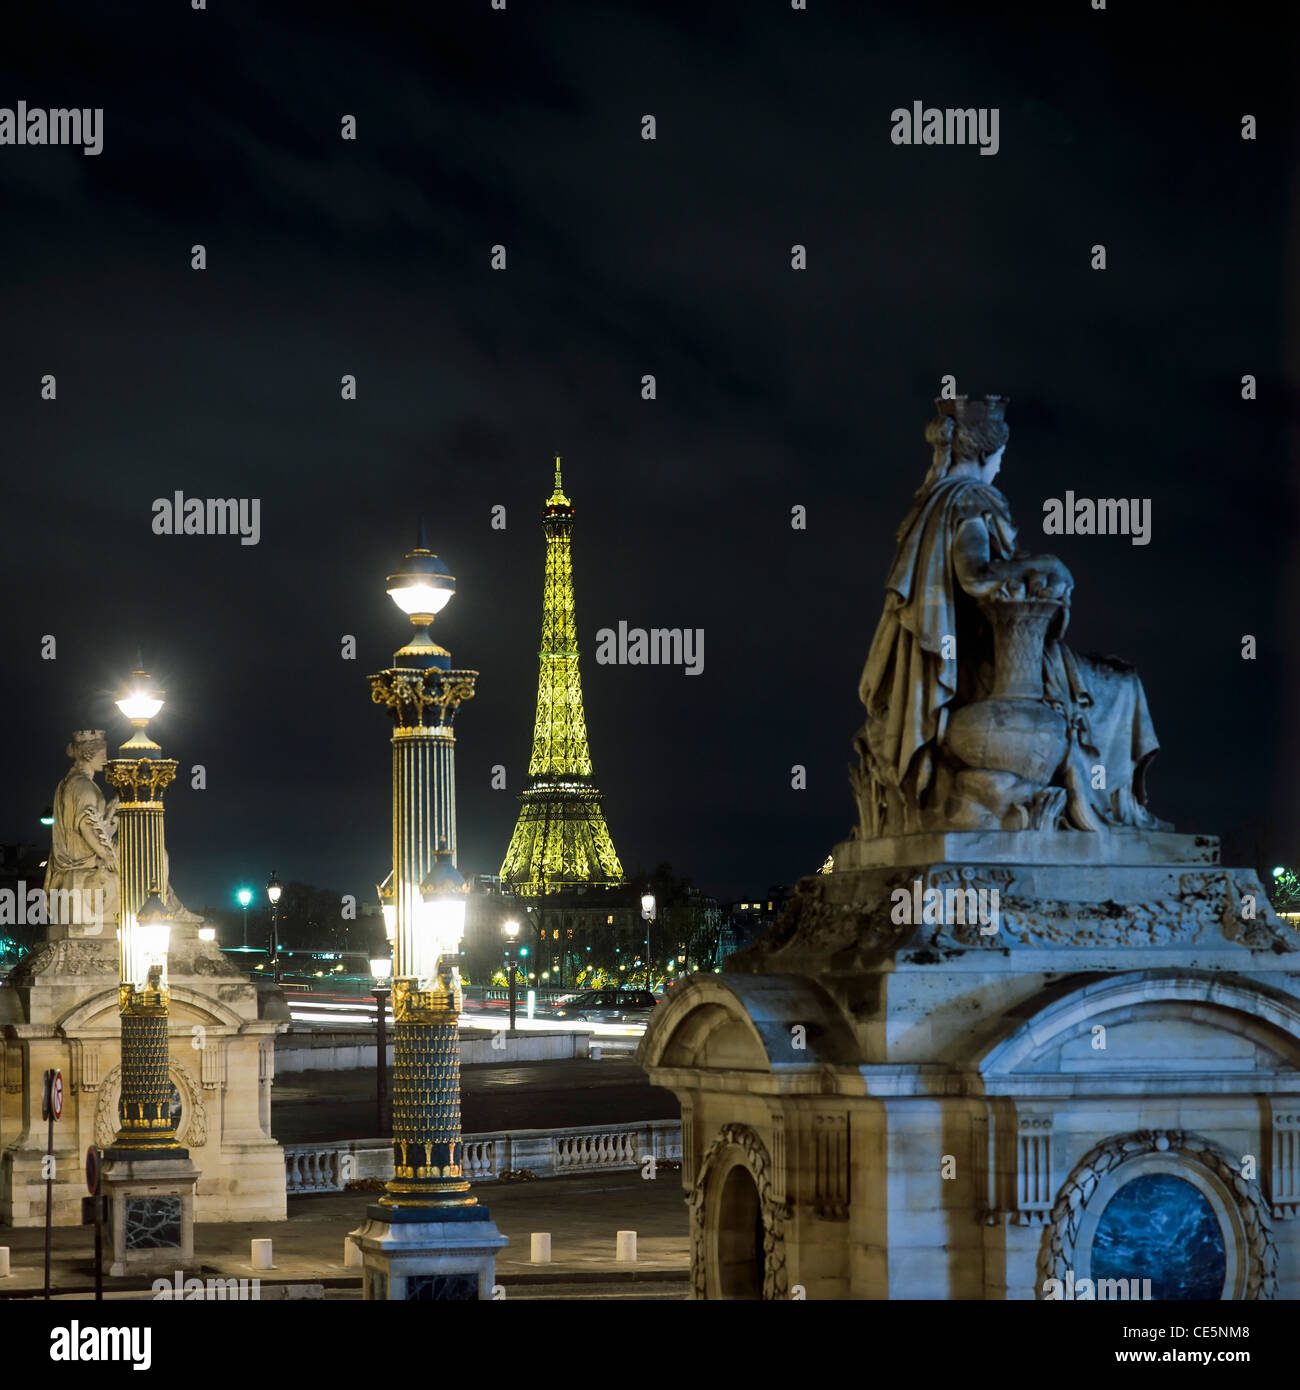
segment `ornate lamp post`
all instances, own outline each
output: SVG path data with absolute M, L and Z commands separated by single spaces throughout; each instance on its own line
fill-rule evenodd
M 656 917 L 656 899 L 653 893 L 648 891 L 642 895 L 641 902 L 642 908 L 641 915 L 646 924 L 646 988 L 648 992 L 651 987 L 651 956 L 650 949 L 651 925 Z
M 271 906 L 272 919 L 271 926 L 270 947 L 272 958 L 273 984 L 277 985 L 281 984 L 281 970 L 278 931 L 278 905 L 283 889 L 273 869 L 266 886 L 266 893 Z
M 248 949 L 248 928 L 247 910 L 252 898 L 252 892 L 247 888 L 240 888 L 237 894 L 237 898 L 243 910 L 243 948 Z
M 162 790 L 174 780 L 178 763 L 161 757 L 161 747 L 147 736 L 147 725 L 163 706 L 162 692 L 154 689 L 146 672 L 135 671 L 130 691 L 116 703 L 136 731 L 106 768 L 106 778 L 120 793 L 118 850 L 120 879 L 119 944 L 119 1009 L 122 1029 L 120 1129 L 106 1155 L 104 1183 L 111 1201 L 115 1275 L 150 1268 L 175 1268 L 177 1258 L 192 1258 L 193 1188 L 198 1175 L 176 1138 L 171 1112 L 168 1031 L 170 996 L 167 980 L 167 955 L 172 917 L 164 902 L 167 893 Z
M 388 1003 L 391 992 L 389 984 L 392 974 L 392 960 L 390 955 L 384 954 L 370 959 L 370 967 L 374 985 L 372 992 L 377 1006 L 377 1131 L 382 1135 L 386 1124 L 387 1077 L 387 1019 Z
M 459 1018 L 463 999 L 457 966 L 469 887 L 455 868 L 456 837 L 453 721 L 461 704 L 473 697 L 477 672 L 451 669 L 450 654 L 431 640 L 429 626 L 454 593 L 455 578 L 422 541 L 388 580 L 388 593 L 414 624 L 414 637 L 394 654 L 394 666 L 369 677 L 372 701 L 385 707 L 393 719 L 393 853 L 392 858 L 394 1063 L 392 1081 L 394 1177 L 354 1237 L 363 1251 L 365 1299 L 491 1299 L 496 1250 L 506 1243 L 464 1180 L 460 1117 Z
M 517 920 L 511 919 L 504 924 L 504 930 L 507 941 L 505 952 L 508 979 L 509 1023 L 510 1031 L 514 1031 L 516 1027 L 516 965 L 515 948 L 520 926 Z

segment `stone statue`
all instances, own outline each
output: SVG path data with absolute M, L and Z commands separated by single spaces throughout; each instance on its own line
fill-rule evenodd
M 44 884 L 49 921 L 65 924 L 75 910 L 83 927 L 101 928 L 84 934 L 113 934 L 119 907 L 119 880 L 116 842 L 118 797 L 108 801 L 94 779 L 108 761 L 104 730 L 76 730 L 65 752 L 74 761 L 55 791 L 53 806 L 52 844 Z
M 1008 439 L 1004 398 L 936 400 L 937 414 L 926 430 L 934 461 L 899 532 L 884 606 L 859 685 L 867 719 L 855 742 L 860 764 L 851 774 L 860 810 L 859 839 L 929 830 L 1171 828 L 1146 810 L 1145 772 L 1158 747 L 1140 678 L 1115 658 L 1078 655 L 1063 643 L 1074 580 L 1057 557 L 1020 552 L 1007 500 L 994 485 Z

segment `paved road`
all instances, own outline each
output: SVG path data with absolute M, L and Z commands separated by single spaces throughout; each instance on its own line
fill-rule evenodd
M 511 1243 L 498 1254 L 495 1273 L 508 1299 L 682 1299 L 688 1295 L 689 1219 L 679 1172 L 663 1169 L 654 1181 L 643 1179 L 638 1171 L 578 1174 L 523 1183 L 475 1185 L 474 1192 Z M 327 1299 L 357 1299 L 360 1295 L 360 1272 L 344 1266 L 344 1236 L 361 1225 L 374 1193 L 338 1193 L 289 1198 L 286 1222 L 201 1223 L 194 1230 L 195 1257 L 184 1273 L 204 1277 L 251 1279 L 250 1239 L 272 1238 L 274 1269 L 257 1275 L 266 1287 L 258 1297 L 273 1297 L 274 1285 L 320 1284 Z M 93 1233 L 85 1227 L 57 1227 L 53 1232 L 53 1283 L 56 1291 L 82 1299 L 93 1290 Z M 12 1255 L 12 1277 L 0 1282 L 0 1299 L 38 1296 L 42 1284 L 43 1232 L 42 1228 L 0 1229 Z M 552 1264 L 531 1264 L 529 1235 L 536 1230 L 552 1234 Z M 104 1280 L 109 1297 L 151 1290 L 150 1276 Z M 621 1229 L 637 1231 L 637 1262 L 631 1265 L 616 1260 L 616 1235 Z M 8 1329 L 15 1313 L 0 1311 L 0 1325 Z
M 544 1128 L 679 1118 L 681 1109 L 671 1092 L 650 1086 L 642 1069 L 630 1060 L 603 1058 L 467 1066 L 462 1069 L 462 1128 L 468 1134 L 527 1128 Z M 272 1132 L 281 1143 L 295 1144 L 377 1136 L 374 1073 L 368 1070 L 290 1073 L 276 1079 L 272 1093 Z

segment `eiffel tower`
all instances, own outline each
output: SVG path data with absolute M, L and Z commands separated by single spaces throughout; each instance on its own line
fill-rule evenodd
M 555 489 L 546 502 L 543 523 L 547 545 L 536 721 L 527 788 L 520 795 L 521 811 L 501 869 L 501 878 L 524 898 L 590 886 L 619 885 L 624 876 L 601 809 L 602 795 L 594 782 L 581 690 L 571 554 L 574 509 L 561 484 L 561 458 L 555 458 Z

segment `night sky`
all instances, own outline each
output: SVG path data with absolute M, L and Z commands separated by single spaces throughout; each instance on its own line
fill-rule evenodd
M 533 730 L 544 549 L 540 515 L 558 452 L 577 515 L 574 554 L 587 721 L 608 823 L 625 868 L 665 860 L 723 899 L 812 871 L 856 819 L 847 779 L 861 665 L 878 618 L 894 534 L 930 461 L 923 433 L 944 373 L 966 394 L 1008 393 L 1012 433 L 1001 476 L 1026 547 L 1058 553 L 1076 577 L 1070 642 L 1138 665 L 1162 747 L 1150 774 L 1153 810 L 1182 830 L 1219 834 L 1236 863 L 1300 862 L 1297 669 L 1297 213 L 1294 22 L 1252 5 L 1090 8 L 1086 0 L 1035 6 L 761 0 L 709 3 L 382 4 L 187 2 L 142 6 L 86 1 L 7 13 L 0 105 L 104 107 L 104 151 L 0 146 L 0 372 L 5 438 L 0 550 L 7 618 L 0 701 L 7 737 L 0 842 L 38 840 L 72 728 L 106 727 L 114 750 L 129 730 L 110 704 L 142 649 L 169 702 L 151 730 L 183 771 L 167 802 L 174 887 L 195 908 L 270 872 L 369 898 L 390 862 L 388 722 L 365 683 L 411 631 L 384 591 L 422 516 L 460 587 L 432 634 L 481 679 L 457 723 L 461 870 L 497 872 L 513 826 Z M 999 108 L 1000 152 L 892 145 L 890 111 L 913 103 Z M 1151 498 L 1153 541 L 1041 535 L 1042 501 L 1065 494 Z M 705 671 L 596 665 L 595 633 L 618 624 L 704 628 Z M 260 498 L 262 539 L 154 536 L 151 503 L 180 489 L 188 496 Z M 1258 376 L 1258 401 L 1239 399 L 1244 372 Z M 1239 138 L 1245 112 L 1259 118 L 1258 140 Z M 807 246 L 808 270 L 790 269 L 792 244 Z M 40 400 L 42 374 L 56 374 L 57 400 Z

